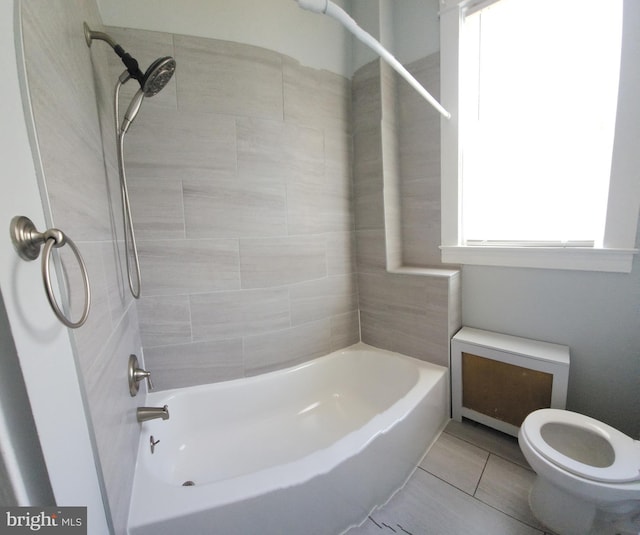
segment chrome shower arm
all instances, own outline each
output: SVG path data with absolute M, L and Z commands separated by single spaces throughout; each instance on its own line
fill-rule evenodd
M 129 54 L 109 35 L 103 32 L 91 30 L 87 23 L 83 23 L 84 34 L 87 46 L 91 47 L 93 39 L 105 41 L 111 46 L 126 67 L 131 77 L 137 80 L 142 87 L 144 75 L 140 69 L 138 61 Z
M 85 39 L 87 43 L 87 46 L 91 47 L 92 41 L 95 39 L 101 40 L 107 42 L 111 47 L 115 49 L 118 45 L 113 38 L 106 33 L 98 31 L 92 31 L 85 21 L 83 24 Z

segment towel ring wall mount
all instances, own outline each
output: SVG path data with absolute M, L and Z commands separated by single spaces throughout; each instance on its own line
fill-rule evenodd
M 34 224 L 27 216 L 16 216 L 12 219 L 10 227 L 11 237 L 14 247 L 21 258 L 28 261 L 36 260 L 40 254 L 42 245 L 44 245 L 41 268 L 46 295 L 55 315 L 65 325 L 70 328 L 78 328 L 85 323 L 89 312 L 91 296 L 88 276 L 85 264 L 77 247 L 71 239 L 58 229 L 52 228 L 42 232 L 38 232 Z M 69 245 L 79 264 L 83 281 L 85 297 L 84 309 L 79 320 L 74 322 L 67 318 L 60 309 L 54 296 L 50 272 L 50 261 L 53 248 Z

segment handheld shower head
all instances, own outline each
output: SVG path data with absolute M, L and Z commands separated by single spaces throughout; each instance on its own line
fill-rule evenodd
M 140 270 L 137 248 L 132 220 L 124 163 L 124 139 L 125 135 L 138 113 L 144 98 L 153 96 L 163 89 L 171 79 L 176 69 L 176 61 L 171 57 L 162 57 L 154 61 L 143 75 L 140 69 L 137 60 L 131 56 L 110 36 L 103 32 L 92 31 L 85 21 L 83 26 L 86 43 L 90 47 L 94 38 L 107 42 L 121 59 L 127 70 L 122 73 L 118 79 L 114 93 L 114 110 L 117 145 L 118 166 L 123 214 L 126 264 L 129 287 L 134 298 L 140 298 L 141 285 Z M 135 79 L 140 85 L 125 113 L 122 125 L 119 124 L 119 96 L 121 87 L 131 78 Z M 133 271 L 130 261 L 130 249 L 132 249 L 133 263 Z
M 176 64 L 175 60 L 169 56 L 160 58 L 153 62 L 144 74 L 140 71 L 138 61 L 129 54 L 110 36 L 104 32 L 92 31 L 85 21 L 83 26 L 86 43 L 90 47 L 94 39 L 105 41 L 111 46 L 127 68 L 128 76 L 121 79 L 123 83 L 130 78 L 137 80 L 145 96 L 152 96 L 159 92 L 168 82 L 175 72 Z
M 174 74 L 176 66 L 175 60 L 171 57 L 167 56 L 158 59 L 153 62 L 144 74 L 140 83 L 141 88 L 135 95 L 125 113 L 121 129 L 122 134 L 126 133 L 137 115 L 141 106 L 144 97 L 152 97 L 162 90 L 167 84 Z
M 155 60 L 149 67 L 145 73 L 141 84 L 141 88 L 145 96 L 150 97 L 155 95 L 165 87 L 172 77 L 176 68 L 176 62 L 172 57 L 168 56 Z

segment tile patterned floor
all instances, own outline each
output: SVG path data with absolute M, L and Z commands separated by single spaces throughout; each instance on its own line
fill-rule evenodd
M 472 535 L 545 535 L 545 530 L 532 515 L 528 505 L 528 489 L 535 475 L 529 468 L 514 438 L 470 421 L 459 422 L 451 421 L 425 457 L 405 487 L 400 491 L 383 507 L 373 512 L 362 526 L 349 530 L 346 535 Z

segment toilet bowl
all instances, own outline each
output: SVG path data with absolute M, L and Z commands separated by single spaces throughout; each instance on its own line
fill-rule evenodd
M 518 437 L 521 450 L 537 476 L 531 489 L 529 499 L 532 512 L 544 524 L 560 535 L 574 535 L 618 533 L 638 535 L 640 531 L 640 442 L 601 422 L 587 416 L 565 410 L 551 409 L 541 409 L 528 414 L 521 426 Z

